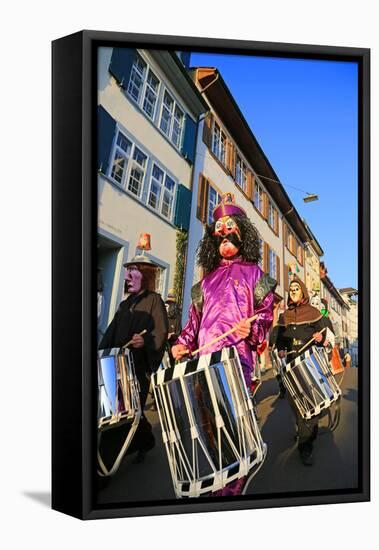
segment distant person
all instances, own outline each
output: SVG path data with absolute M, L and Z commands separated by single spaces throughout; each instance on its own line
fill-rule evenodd
M 181 311 L 176 301 L 174 290 L 170 289 L 166 299 L 165 304 L 166 309 L 168 318 L 168 350 L 170 358 L 170 362 L 171 366 L 174 366 L 175 362 L 171 352 L 171 348 L 178 338 L 182 330 L 181 319 Z
M 346 352 L 344 356 L 343 363 L 344 367 L 346 368 L 350 368 L 351 366 L 351 362 L 352 360 L 348 350 L 346 350 Z

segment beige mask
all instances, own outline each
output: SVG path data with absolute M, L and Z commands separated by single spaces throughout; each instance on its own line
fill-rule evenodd
M 303 296 L 303 293 L 301 287 L 298 283 L 294 282 L 296 283 L 291 283 L 289 291 L 289 294 L 291 299 L 294 303 L 298 303 L 302 300 Z

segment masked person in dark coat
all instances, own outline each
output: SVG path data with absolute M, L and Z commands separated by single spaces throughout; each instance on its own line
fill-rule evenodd
M 126 269 L 125 289 L 129 294 L 128 298 L 121 302 L 118 310 L 100 342 L 99 349 L 106 349 L 123 346 L 131 340 L 129 347 L 133 356 L 136 375 L 140 386 L 140 399 L 142 412 L 145 405 L 148 394 L 151 373 L 156 371 L 160 364 L 164 353 L 168 331 L 168 323 L 166 310 L 163 302 L 159 294 L 155 292 L 156 264 L 150 261 L 147 256 L 141 255 L 135 257 L 124 265 Z M 152 428 L 143 413 L 140 422 L 128 452 L 139 450 L 135 462 L 142 462 L 147 451 L 151 449 L 155 443 Z M 103 457 L 111 456 L 118 446 L 123 430 L 123 426 L 106 431 L 101 442 L 102 447 L 101 452 Z M 143 330 L 147 330 L 143 336 L 139 335 Z
M 170 360 L 171 366 L 174 366 L 175 362 L 171 352 L 171 348 L 178 338 L 180 334 L 182 329 L 181 320 L 181 312 L 175 298 L 174 291 L 170 290 L 167 296 L 165 303 L 166 308 L 168 317 L 168 340 L 167 344 Z
M 309 296 L 305 285 L 299 278 L 295 276 L 290 285 L 286 311 L 280 315 L 278 322 L 278 329 L 276 339 L 276 346 L 280 357 L 286 357 L 288 362 L 296 358 L 299 354 L 300 350 L 303 352 L 312 345 L 323 346 L 325 334 L 321 332 L 325 325 L 321 312 L 309 304 Z M 318 431 L 318 418 L 306 421 L 302 417 L 298 411 L 290 396 L 289 397 L 291 406 L 296 416 L 298 434 L 298 450 L 303 464 L 310 466 L 314 463 L 312 454 L 313 446 L 313 441 L 316 439 Z M 308 346 L 301 350 L 312 338 L 314 339 Z

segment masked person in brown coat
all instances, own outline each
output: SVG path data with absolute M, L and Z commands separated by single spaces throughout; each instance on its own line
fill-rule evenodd
M 313 345 L 319 346 L 323 346 L 325 338 L 325 334 L 321 332 L 324 327 L 323 317 L 320 311 L 309 304 L 309 295 L 306 286 L 296 275 L 290 284 L 286 311 L 280 315 L 277 325 L 278 329 L 276 341 L 276 346 L 280 357 L 287 357 L 287 362 L 291 361 L 299 355 L 300 350 L 304 351 Z M 313 451 L 313 441 L 316 439 L 318 431 L 318 418 L 306 421 L 302 417 L 298 411 L 290 396 L 289 396 L 291 407 L 296 415 L 298 443 L 298 450 L 302 461 L 304 465 L 311 466 L 313 462 L 312 449 Z M 304 346 L 313 338 L 314 339 L 305 349 Z

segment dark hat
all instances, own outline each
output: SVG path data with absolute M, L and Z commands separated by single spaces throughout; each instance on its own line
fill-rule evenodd
M 222 197 L 221 202 L 217 205 L 213 211 L 213 217 L 214 221 L 216 221 L 223 217 L 227 216 L 240 215 L 246 216 L 246 213 L 244 209 L 236 204 L 234 194 L 229 192 L 223 194 Z
M 158 268 L 160 266 L 154 262 L 147 256 L 143 254 L 137 254 L 127 262 L 122 265 L 125 267 L 127 267 L 131 265 L 148 265 L 152 267 Z

